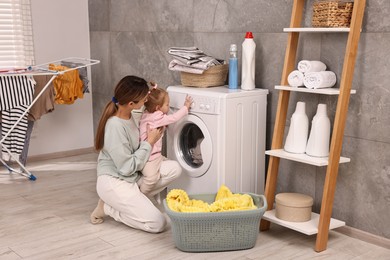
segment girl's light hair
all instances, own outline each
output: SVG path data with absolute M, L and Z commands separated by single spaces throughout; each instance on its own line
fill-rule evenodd
M 156 111 L 157 110 L 157 106 L 161 106 L 160 107 L 164 104 L 165 99 L 169 96 L 168 95 L 167 91 L 163 89 L 158 87 L 156 83 L 152 82 L 150 82 L 150 83 L 152 87 L 149 92 L 148 101 L 143 105 L 145 105 L 145 109 L 150 113 L 152 113 Z

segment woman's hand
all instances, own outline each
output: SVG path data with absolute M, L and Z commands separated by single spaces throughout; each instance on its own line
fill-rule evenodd
M 147 126 L 147 142 L 151 144 L 152 147 L 162 136 L 165 129 L 165 127 L 161 127 L 153 129 L 150 128 L 149 123 Z

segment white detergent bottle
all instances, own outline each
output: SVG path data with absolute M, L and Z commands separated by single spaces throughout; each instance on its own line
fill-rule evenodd
M 312 121 L 312 125 L 306 149 L 306 154 L 310 156 L 317 157 L 326 157 L 329 155 L 330 133 L 330 120 L 327 114 L 327 108 L 326 104 L 318 104 L 316 115 L 314 116 Z
M 296 109 L 291 118 L 289 130 L 284 147 L 284 151 L 292 153 L 301 154 L 305 153 L 307 143 L 309 127 L 309 123 L 308 118 L 305 111 L 305 102 L 297 102 Z
M 242 44 L 242 70 L 241 89 L 246 90 L 251 90 L 255 89 L 255 54 L 256 44 L 253 39 L 253 35 L 252 32 L 247 32 L 245 38 L 244 42 Z

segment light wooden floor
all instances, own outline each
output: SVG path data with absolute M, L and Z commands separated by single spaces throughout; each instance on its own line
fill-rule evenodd
M 9 176 L 4 168 L 0 166 L 0 259 L 165 259 L 294 259 L 310 259 L 314 258 L 325 259 L 390 259 L 390 250 L 352 238 L 334 231 L 330 232 L 328 248 L 325 252 L 317 253 L 313 250 L 315 242 L 315 236 L 307 236 L 276 225 L 266 232 L 260 232 L 255 247 L 247 250 L 210 253 L 188 253 L 182 252 L 175 248 L 170 228 L 165 232 L 158 234 L 150 234 L 130 228 L 111 219 L 107 219 L 103 224 L 93 225 L 89 223 L 89 215 L 96 205 L 97 199 L 95 188 L 96 175 L 95 171 L 96 163 L 96 154 L 85 155 L 49 160 L 36 163 L 29 163 L 28 168 L 37 177 L 37 181 L 30 181 L 18 175 Z

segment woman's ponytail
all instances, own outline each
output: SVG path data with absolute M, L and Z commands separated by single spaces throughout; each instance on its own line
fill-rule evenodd
M 104 144 L 104 140 L 105 128 L 106 123 L 109 118 L 114 115 L 117 110 L 117 107 L 115 103 L 111 101 L 106 104 L 106 105 L 100 120 L 98 126 L 96 134 L 95 143 L 95 148 L 98 152 L 99 151 L 103 148 Z

